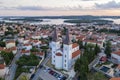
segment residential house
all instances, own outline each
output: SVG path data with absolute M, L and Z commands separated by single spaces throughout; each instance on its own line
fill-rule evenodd
M 30 54 L 30 50 L 22 50 L 21 53 L 22 55 L 26 55 L 29 56 Z
M 6 48 L 11 48 L 16 46 L 16 44 L 14 40 L 8 40 L 10 41 L 6 41 Z
M 24 44 L 23 47 L 23 49 L 27 50 L 31 50 L 32 49 L 32 45 L 30 44 Z
M 112 62 L 116 64 L 120 64 L 120 50 L 118 50 L 111 53 L 111 58 Z

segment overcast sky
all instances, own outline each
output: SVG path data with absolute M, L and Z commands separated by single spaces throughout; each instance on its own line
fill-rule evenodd
M 72 15 L 111 15 L 116 16 L 116 15 L 120 16 L 120 0 L 0 0 L 0 16 L 51 16 Z

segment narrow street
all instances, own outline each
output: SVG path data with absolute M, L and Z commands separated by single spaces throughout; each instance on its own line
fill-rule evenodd
M 35 75 L 32 80 L 38 80 L 40 74 L 43 69 L 39 68 L 38 69 L 35 73 Z M 51 56 L 50 54 L 50 52 L 46 58 L 45 58 L 41 64 L 42 65 L 44 66 Z
M 20 58 L 20 50 L 18 48 L 17 53 L 14 58 L 12 62 L 10 67 L 8 68 L 10 68 L 8 73 L 9 74 L 5 76 L 5 80 L 14 80 L 15 74 L 17 67 L 16 63 L 15 65 L 16 61 Z M 20 46 L 17 47 L 20 48 Z

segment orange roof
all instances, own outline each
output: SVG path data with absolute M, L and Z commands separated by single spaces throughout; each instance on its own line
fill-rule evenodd
M 24 46 L 30 46 L 30 44 L 24 44 Z
M 11 49 L 5 49 L 5 52 L 11 52 Z
M 74 43 L 73 45 L 72 43 L 72 48 L 76 48 L 74 47 L 80 46 L 76 43 Z
M 86 37 L 83 35 L 76 37 L 76 39 L 82 40 Z
M 17 47 L 11 47 L 13 48 L 9 48 L 12 50 L 17 50 Z
M 31 51 L 29 50 L 22 50 L 21 53 L 29 53 Z
M 80 50 L 78 50 L 72 53 L 72 58 L 73 58 L 77 57 L 80 53 Z
M 0 69 L 4 69 L 5 67 L 5 65 L 4 64 L 0 64 Z
M 113 52 L 113 54 L 116 54 L 120 56 L 120 50 Z
M 10 41 L 6 41 L 6 43 L 15 43 L 15 41 L 13 40 L 8 40 Z
M 115 78 L 111 78 L 110 80 L 120 80 L 120 77 L 113 77 Z
M 43 52 L 31 52 L 36 55 L 37 55 L 37 54 L 41 56 L 45 55 L 44 54 Z
M 120 69 L 120 64 L 116 67 L 119 69 Z
M 62 54 L 60 53 L 56 53 L 56 56 L 62 56 Z
M 3 51 L 5 49 L 2 47 L 0 47 L 0 51 Z

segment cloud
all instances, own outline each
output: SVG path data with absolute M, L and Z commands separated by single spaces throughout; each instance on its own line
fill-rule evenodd
M 111 9 L 120 8 L 120 2 L 118 3 L 113 0 L 114 1 L 110 1 L 107 3 L 101 4 L 95 3 L 95 8 L 98 9 Z
M 35 11 L 47 11 L 51 10 L 55 11 L 59 11 L 72 10 L 79 10 L 83 8 L 79 5 L 77 6 L 70 6 L 56 7 L 50 7 L 36 6 L 20 6 L 12 8 L 12 9 L 21 10 L 26 11 L 24 10 Z
M 21 10 L 49 10 L 50 8 L 38 6 L 19 6 L 14 9 Z

